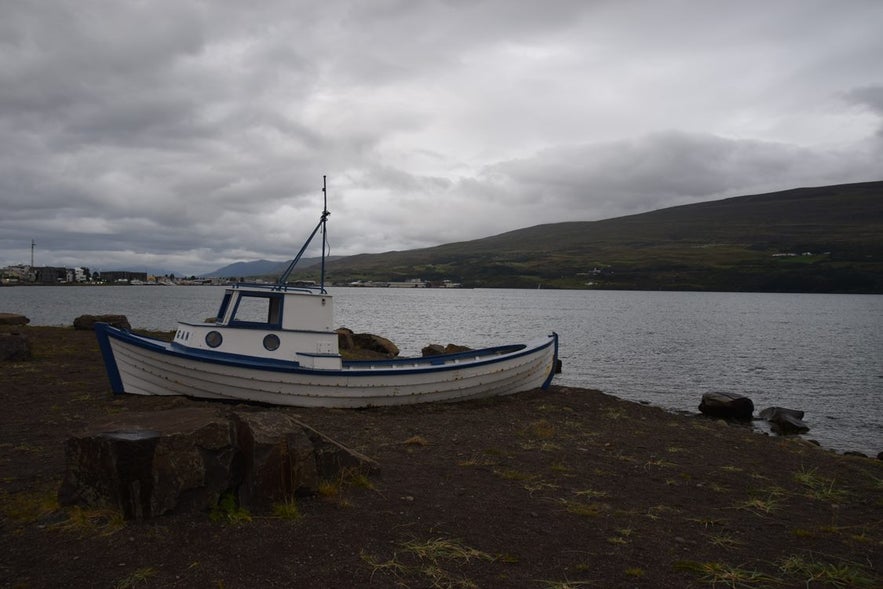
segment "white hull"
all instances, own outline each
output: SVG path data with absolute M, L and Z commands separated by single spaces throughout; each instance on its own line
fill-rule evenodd
M 97 329 L 105 361 L 114 391 L 147 395 L 184 395 L 200 398 L 242 400 L 281 405 L 309 407 L 362 407 L 452 401 L 510 394 L 548 386 L 555 371 L 557 360 L 557 338 L 555 334 L 529 344 L 417 359 L 370 362 L 344 362 L 342 368 L 330 370 L 304 368 L 295 362 L 256 362 L 252 359 L 228 354 L 194 353 L 181 346 L 139 336 L 101 324 Z

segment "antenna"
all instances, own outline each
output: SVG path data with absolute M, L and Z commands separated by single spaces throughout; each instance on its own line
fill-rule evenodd
M 322 228 L 322 245 L 321 268 L 321 291 L 325 294 L 324 283 L 325 261 L 326 237 L 326 233 L 325 229 L 327 218 L 330 214 L 327 208 L 326 176 L 323 175 L 323 209 L 320 220 L 296 256 L 276 281 L 276 288 L 284 287 L 291 273 L 299 261 L 317 232 Z
M 324 292 L 325 276 L 325 263 L 327 239 L 326 226 L 327 218 L 330 214 L 327 208 L 327 176 L 323 174 L 323 186 L 322 190 L 323 194 L 323 211 L 321 219 L 322 229 L 321 256 L 320 289 Z

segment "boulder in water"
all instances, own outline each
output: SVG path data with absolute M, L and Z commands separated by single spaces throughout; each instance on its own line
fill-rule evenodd
M 750 421 L 753 416 L 754 405 L 750 398 L 735 393 L 719 392 L 711 392 L 703 394 L 699 408 L 700 412 L 707 416 L 740 421 Z
M 803 421 L 804 411 L 790 409 L 779 407 L 770 407 L 763 410 L 759 413 L 759 417 L 767 421 L 771 424 L 771 428 L 776 434 L 787 435 L 800 434 L 809 431 L 809 426 Z

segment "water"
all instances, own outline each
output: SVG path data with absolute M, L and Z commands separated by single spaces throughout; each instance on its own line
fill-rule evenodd
M 883 297 L 874 295 L 837 295 L 519 290 L 390 289 L 332 288 L 338 325 L 389 337 L 407 355 L 419 355 L 422 347 L 430 343 L 453 343 L 477 347 L 522 341 L 556 331 L 560 336 L 560 352 L 565 371 L 555 379 L 556 384 L 599 389 L 629 400 L 648 402 L 668 409 L 695 412 L 702 393 L 712 391 L 736 392 L 752 397 L 757 409 L 775 405 L 807 411 L 805 419 L 812 429 L 806 436 L 838 451 L 855 450 L 874 455 L 883 450 Z M 0 312 L 23 313 L 36 325 L 70 325 L 78 314 L 124 313 L 134 327 L 173 330 L 178 319 L 201 320 L 215 314 L 223 289 L 219 287 L 30 287 L 0 288 Z

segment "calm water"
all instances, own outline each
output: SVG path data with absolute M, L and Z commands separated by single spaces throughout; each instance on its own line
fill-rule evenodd
M 729 391 L 751 396 L 757 410 L 774 405 L 804 410 L 811 432 L 805 436 L 836 450 L 857 450 L 874 455 L 883 450 L 883 300 L 882 296 L 520 290 L 367 289 L 334 288 L 337 325 L 387 336 L 399 346 L 403 355 L 417 355 L 427 343 L 455 343 L 476 347 L 531 339 L 554 330 L 559 333 L 564 372 L 555 379 L 557 384 L 596 388 L 623 398 L 695 413 L 702 392 Z M 222 287 L 119 287 L 30 287 L 0 288 L 0 311 L 26 314 L 34 325 L 70 325 L 79 314 L 123 313 L 134 327 L 172 330 L 178 319 L 201 320 L 215 313 Z

